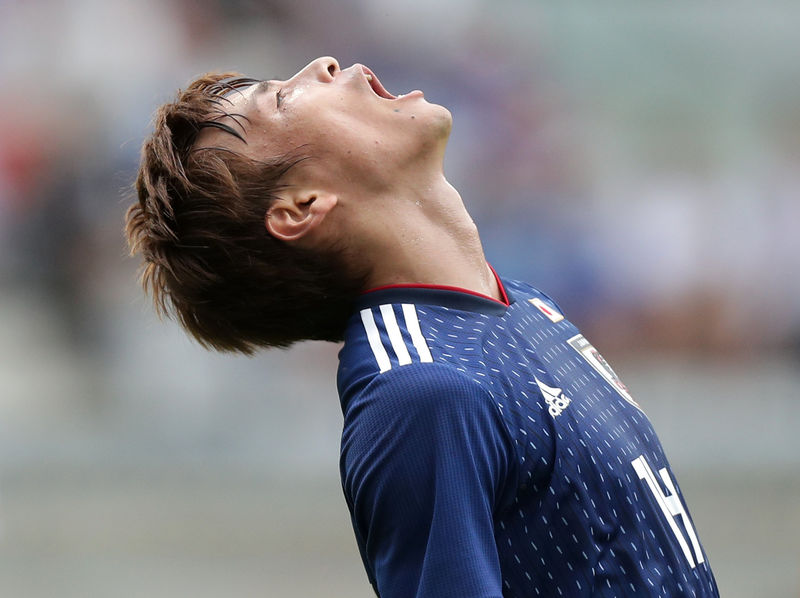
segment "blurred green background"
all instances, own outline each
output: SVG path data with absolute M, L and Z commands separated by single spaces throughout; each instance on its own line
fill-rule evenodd
M 341 417 L 333 383 L 337 346 L 314 343 L 249 359 L 205 353 L 173 325 L 158 323 L 136 283 L 136 262 L 127 258 L 121 228 L 138 154 L 152 110 L 198 73 L 233 68 L 254 76 L 286 78 L 319 54 L 368 65 L 394 94 L 421 87 L 428 99 L 451 108 L 455 123 L 445 169 L 478 223 L 489 259 L 503 275 L 526 279 L 552 295 L 614 366 L 659 430 L 725 598 L 800 596 L 800 54 L 797 42 L 800 8 L 796 2 L 538 2 L 518 0 L 340 0 L 166 0 L 0 0 L 0 593 L 3 597 L 370 596 L 338 483 L 338 441 Z

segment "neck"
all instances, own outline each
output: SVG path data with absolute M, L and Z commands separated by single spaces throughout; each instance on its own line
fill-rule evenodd
M 440 174 L 424 180 L 418 176 L 413 187 L 394 188 L 391 193 L 369 200 L 375 211 L 370 210 L 371 233 L 366 238 L 366 246 L 356 248 L 360 255 L 375 256 L 370 262 L 365 290 L 386 285 L 409 284 L 427 284 L 453 286 L 476 292 L 500 300 L 501 293 L 494 275 L 486 261 L 477 230 L 457 191 Z M 375 231 L 374 222 L 384 223 Z

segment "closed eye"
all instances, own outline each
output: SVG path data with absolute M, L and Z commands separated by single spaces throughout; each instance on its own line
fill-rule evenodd
M 283 88 L 279 88 L 276 92 L 275 96 L 276 98 L 276 108 L 280 108 L 283 99 L 285 94 L 283 94 Z

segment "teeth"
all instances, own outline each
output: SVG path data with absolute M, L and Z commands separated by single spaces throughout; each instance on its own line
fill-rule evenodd
M 368 81 L 372 81 L 373 80 L 373 76 L 370 74 L 366 74 L 366 77 Z

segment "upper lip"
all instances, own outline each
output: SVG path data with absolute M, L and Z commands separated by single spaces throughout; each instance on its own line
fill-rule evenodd
M 367 81 L 373 91 L 380 97 L 392 100 L 397 98 L 385 89 L 376 75 L 368 68 L 362 65 L 360 65 Z M 370 75 L 372 80 L 365 76 Z

